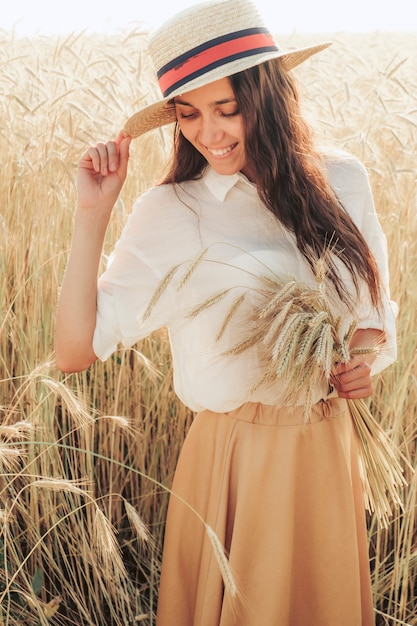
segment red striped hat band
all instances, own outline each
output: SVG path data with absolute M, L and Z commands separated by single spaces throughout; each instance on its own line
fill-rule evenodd
M 196 78 L 220 66 L 238 59 L 266 52 L 279 51 L 272 36 L 266 28 L 251 28 L 228 34 L 211 40 L 177 57 L 160 69 L 158 73 L 158 79 L 162 94 L 166 98 L 176 89 Z

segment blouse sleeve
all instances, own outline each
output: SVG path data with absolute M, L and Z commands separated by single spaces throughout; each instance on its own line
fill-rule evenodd
M 119 344 L 129 347 L 155 330 L 168 324 L 174 314 L 173 291 L 169 281 L 158 297 L 154 306 L 149 306 L 155 299 L 156 291 L 162 283 L 165 275 L 187 258 L 191 258 L 195 253 L 193 239 L 190 235 L 189 215 L 178 210 L 178 204 L 172 206 L 167 187 L 159 187 L 151 190 L 137 200 L 122 232 L 108 260 L 107 267 L 98 280 L 97 311 L 93 348 L 98 358 L 105 360 L 115 351 Z
M 385 331 L 385 343 L 372 366 L 372 373 L 377 374 L 395 361 L 397 355 L 396 332 L 396 319 L 398 312 L 397 304 L 391 300 L 389 281 L 387 241 L 376 212 L 368 175 L 363 165 L 354 158 L 349 158 L 337 165 L 334 180 L 334 188 L 346 210 L 358 227 L 368 244 L 375 258 L 379 270 L 382 290 L 382 312 L 377 311 L 370 303 L 370 299 L 364 292 L 359 299 L 357 312 L 358 318 L 358 329 L 375 328 Z

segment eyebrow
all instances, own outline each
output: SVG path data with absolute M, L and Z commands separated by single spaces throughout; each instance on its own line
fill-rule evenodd
M 236 98 L 232 97 L 234 98 L 226 98 L 221 100 L 215 101 L 210 103 L 210 106 L 217 106 L 225 104 L 234 103 L 236 102 Z M 178 96 L 174 98 L 174 103 L 179 104 L 185 106 L 193 107 L 194 108 L 193 104 L 181 99 L 179 96 Z

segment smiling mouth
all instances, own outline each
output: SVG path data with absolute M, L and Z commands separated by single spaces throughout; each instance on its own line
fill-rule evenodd
M 224 156 L 225 155 L 229 153 L 237 146 L 237 142 L 233 144 L 232 145 L 225 148 L 214 149 L 210 148 L 207 147 L 208 152 L 212 155 L 216 157 Z

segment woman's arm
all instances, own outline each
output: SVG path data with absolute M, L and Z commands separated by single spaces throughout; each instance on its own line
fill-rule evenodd
M 351 399 L 362 398 L 366 398 L 372 395 L 373 389 L 371 374 L 371 366 L 376 357 L 377 352 L 372 352 L 365 354 L 355 355 L 351 360 L 346 363 L 338 363 L 333 370 L 331 378 L 331 382 L 338 391 L 339 397 Z M 359 329 L 355 333 L 350 344 L 350 349 L 361 348 L 379 348 L 385 343 L 385 335 L 383 331 L 376 329 Z
M 55 342 L 56 367 L 65 372 L 73 372 L 85 369 L 96 360 L 92 345 L 96 319 L 97 278 L 104 239 L 111 212 L 126 178 L 129 152 L 130 138 L 124 138 L 121 132 L 115 141 L 89 148 L 80 161 L 78 172 L 78 204 L 75 217 L 72 245 L 59 297 L 56 319 Z

